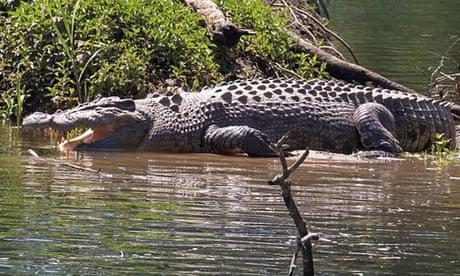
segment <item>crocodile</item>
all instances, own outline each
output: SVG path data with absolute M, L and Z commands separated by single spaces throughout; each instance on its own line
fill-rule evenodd
M 285 147 L 287 151 L 307 149 L 349 154 L 358 151 L 367 151 L 397 156 L 402 152 L 420 152 L 430 148 L 441 133 L 451 149 L 456 147 L 456 129 L 454 118 L 460 114 L 460 106 L 450 102 L 442 101 L 412 93 L 363 86 L 327 79 L 299 80 L 281 79 L 238 80 L 203 89 L 199 92 L 155 93 L 143 99 L 124 99 L 114 96 L 101 98 L 64 111 L 58 111 L 53 114 L 36 112 L 24 118 L 23 127 L 46 127 L 66 131 L 76 128 L 88 129 L 85 133 L 73 139 L 67 140 L 59 145 L 60 150 L 134 149 L 162 152 L 236 154 L 241 153 L 256 157 L 277 156 L 277 151 L 274 145 L 283 135 L 288 134 Z

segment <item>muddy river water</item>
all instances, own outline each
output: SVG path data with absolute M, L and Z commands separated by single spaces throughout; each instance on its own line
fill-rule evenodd
M 103 152 L 58 154 L 50 147 L 48 137 L 22 132 L 16 128 L 0 126 L 0 274 L 61 274 L 88 275 L 127 274 L 132 275 L 155 274 L 187 274 L 282 275 L 286 273 L 291 255 L 294 251 L 296 230 L 280 196 L 280 188 L 266 184 L 279 170 L 279 161 L 273 158 L 263 159 L 197 154 L 168 155 L 139 152 Z M 320 233 L 325 240 L 314 243 L 315 267 L 319 275 L 341 274 L 352 275 L 455 275 L 460 269 L 460 164 L 449 164 L 421 156 L 413 156 L 395 160 L 363 160 L 350 156 L 313 153 L 292 177 L 294 196 L 312 231 Z M 29 147 L 44 159 L 30 156 Z M 83 171 L 66 164 L 84 167 Z

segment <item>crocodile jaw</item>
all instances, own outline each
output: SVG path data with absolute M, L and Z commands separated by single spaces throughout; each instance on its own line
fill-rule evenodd
M 58 145 L 58 149 L 61 151 L 69 151 L 73 150 L 77 147 L 82 144 L 90 144 L 101 140 L 109 136 L 113 131 L 113 127 L 107 127 L 103 128 L 89 129 L 82 134 L 78 136 L 68 140 L 66 140 Z

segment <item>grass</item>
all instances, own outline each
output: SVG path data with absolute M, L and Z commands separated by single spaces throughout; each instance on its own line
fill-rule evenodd
M 460 153 L 458 147 L 453 150 L 450 149 L 450 145 L 451 140 L 444 137 L 444 134 L 440 134 L 436 133 L 435 142 L 432 144 L 431 149 L 423 153 L 424 160 L 433 162 L 434 165 L 440 170 L 442 170 L 449 167 L 449 165 L 456 164 L 460 164 Z
M 459 163 L 460 161 L 460 153 L 458 147 L 453 150 L 450 149 L 449 144 L 451 141 L 451 139 L 446 139 L 443 134 L 436 134 L 436 140 L 435 142 L 432 146 L 431 153 L 435 158 L 437 164 L 442 164 L 446 162 L 447 162 L 445 165 L 453 163 Z

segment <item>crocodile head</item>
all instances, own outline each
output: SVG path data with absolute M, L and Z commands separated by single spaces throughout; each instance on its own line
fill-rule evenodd
M 129 99 L 121 99 L 118 97 L 108 97 L 80 105 L 72 109 L 57 112 L 53 114 L 49 114 L 38 112 L 32 114 L 26 117 L 23 122 L 23 127 L 44 128 L 50 128 L 66 132 L 76 128 L 88 129 L 83 134 L 75 138 L 65 141 L 59 145 L 59 150 L 114 149 L 132 149 L 137 147 L 142 141 L 147 132 L 149 121 L 145 114 L 136 109 L 136 101 Z

